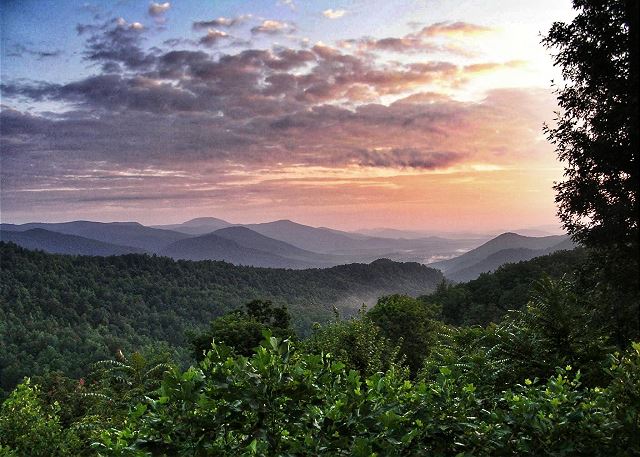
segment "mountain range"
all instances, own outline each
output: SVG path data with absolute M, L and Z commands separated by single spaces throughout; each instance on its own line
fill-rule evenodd
M 322 268 L 351 263 L 368 263 L 381 258 L 404 262 L 416 262 L 429 265 L 441 270 L 449 280 L 464 281 L 476 278 L 480 273 L 492 271 L 504 263 L 526 260 L 562 249 L 571 249 L 575 246 L 566 235 L 534 237 L 507 232 L 494 238 L 448 238 L 440 236 L 419 236 L 421 232 L 408 232 L 389 229 L 374 230 L 368 234 L 342 231 L 323 227 L 312 227 L 287 220 L 241 225 L 210 217 L 191 219 L 181 224 L 145 226 L 136 222 L 116 222 L 108 223 L 85 221 L 54 223 L 0 224 L 0 240 L 12 242 L 28 249 L 67 254 L 105 256 L 135 253 L 155 254 L 183 260 L 220 260 L 239 265 L 260 267 L 301 269 Z
M 492 272 L 502 265 L 531 259 L 561 250 L 570 250 L 575 248 L 576 246 L 567 235 L 557 235 L 541 237 L 529 237 L 509 232 L 500 235 L 476 248 L 455 258 L 432 263 L 430 266 L 441 270 L 448 279 L 459 282 L 473 280 L 483 273 Z
M 0 241 L 11 242 L 28 249 L 35 250 L 41 250 L 49 253 L 82 255 L 103 256 L 119 255 L 135 253 L 145 253 L 143 249 L 106 243 L 92 239 L 74 235 L 70 235 L 37 228 L 33 228 L 22 231 L 10 231 L 4 230 L 0 231 Z

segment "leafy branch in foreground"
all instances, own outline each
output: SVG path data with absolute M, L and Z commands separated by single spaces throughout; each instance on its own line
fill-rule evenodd
M 299 353 L 292 343 L 269 336 L 252 357 L 236 356 L 227 348 L 214 344 L 200 365 L 183 372 L 174 369 L 165 379 L 157 397 L 131 410 L 125 427 L 105 432 L 94 448 L 106 455 L 276 455 L 349 455 L 360 456 L 383 455 L 511 455 L 518 454 L 622 456 L 640 452 L 629 429 L 634 424 L 620 415 L 621 408 L 637 410 L 634 386 L 619 387 L 617 379 L 637 379 L 640 354 L 637 350 L 620 357 L 610 388 L 589 388 L 581 385 L 581 374 L 567 365 L 545 381 L 533 378 L 504 391 L 490 393 L 456 376 L 451 367 L 443 366 L 433 376 L 414 383 L 405 379 L 394 370 L 365 377 L 324 355 Z

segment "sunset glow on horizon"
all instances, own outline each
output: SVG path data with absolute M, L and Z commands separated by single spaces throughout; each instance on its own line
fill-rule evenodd
M 375 227 L 451 231 L 511 229 L 557 223 L 552 183 L 562 178 L 562 167 L 542 131 L 543 123 L 552 123 L 557 108 L 550 80 L 560 78 L 540 40 L 553 22 L 572 19 L 570 1 L 451 1 L 438 0 L 369 2 L 355 0 L 342 2 L 289 0 L 204 2 L 199 1 L 88 3 L 37 1 L 3 1 L 0 134 L 1 222 L 92 220 L 166 224 L 209 215 L 238 223 L 291 219 L 304 224 L 350 230 Z

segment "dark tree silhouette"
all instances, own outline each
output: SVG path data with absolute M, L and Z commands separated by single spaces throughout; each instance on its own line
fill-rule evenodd
M 604 245 L 625 246 L 638 241 L 638 192 L 640 188 L 640 176 L 638 166 L 638 94 L 637 42 L 636 21 L 638 5 L 637 0 L 573 0 L 579 15 L 570 23 L 555 22 L 543 42 L 547 47 L 557 52 L 554 56 L 555 65 L 561 67 L 566 84 L 557 90 L 561 112 L 557 113 L 557 126 L 545 128 L 549 138 L 556 147 L 559 159 L 565 162 L 565 180 L 555 185 L 560 217 L 572 236 L 585 245 L 599 247 Z
M 557 125 L 544 127 L 549 139 L 556 147 L 559 159 L 565 163 L 565 180 L 555 184 L 558 213 L 565 227 L 575 240 L 595 250 L 599 266 L 593 277 L 601 283 L 602 301 L 609 303 L 609 309 L 603 311 L 613 317 L 617 342 L 622 345 L 630 338 L 637 338 L 640 334 L 640 312 L 638 288 L 639 228 L 640 208 L 638 198 L 640 186 L 638 94 L 640 90 L 638 56 L 640 45 L 638 41 L 638 19 L 640 4 L 637 0 L 574 0 L 573 4 L 578 13 L 571 23 L 555 23 L 542 43 L 554 52 L 554 63 L 561 68 L 566 83 L 556 89 L 561 110 L 557 114 Z

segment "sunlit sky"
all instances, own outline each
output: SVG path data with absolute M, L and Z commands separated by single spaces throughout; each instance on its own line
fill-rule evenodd
M 562 167 L 542 133 L 543 122 L 553 122 L 555 103 L 550 82 L 560 78 L 540 40 L 553 22 L 572 19 L 571 1 L 439 0 L 374 1 L 270 0 L 140 2 L 127 0 L 91 2 L 28 0 L 1 2 L 1 217 L 3 222 L 90 220 L 171 223 L 209 215 L 239 223 L 289 219 L 312 225 L 348 229 L 380 227 L 432 230 L 494 230 L 556 223 L 552 182 L 562 178 Z

